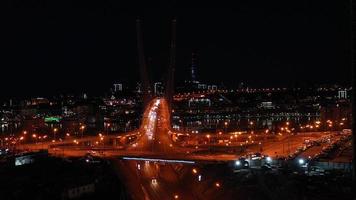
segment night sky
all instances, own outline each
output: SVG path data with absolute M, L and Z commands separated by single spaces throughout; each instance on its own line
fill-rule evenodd
M 163 76 L 168 64 L 170 35 L 170 20 L 175 16 L 177 20 L 177 60 L 176 79 L 179 81 L 187 79 L 192 50 L 198 52 L 198 79 L 205 81 L 235 85 L 242 81 L 253 86 L 289 86 L 298 83 L 335 83 L 348 84 L 351 78 L 350 57 L 350 17 L 348 1 L 318 2 L 306 0 L 294 1 L 241 1 L 231 5 L 179 4 L 175 1 L 163 1 L 155 4 L 132 1 L 125 3 L 113 0 L 99 1 L 18 1 L 7 0 L 8 5 L 2 21 L 0 45 L 2 55 L 0 61 L 2 71 L 0 82 L 1 98 L 56 94 L 63 92 L 85 92 L 103 94 L 115 82 L 132 82 L 139 78 L 137 55 L 135 21 L 138 15 L 142 19 L 145 51 L 152 78 L 158 80 Z

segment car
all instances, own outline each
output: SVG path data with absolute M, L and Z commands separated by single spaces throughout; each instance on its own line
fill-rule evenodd
M 272 169 L 273 168 L 269 165 L 268 164 L 261 166 L 261 169 L 264 171 L 271 171 Z
M 260 158 L 262 157 L 261 153 L 253 153 L 255 154 L 251 154 L 250 156 L 252 160 L 262 159 Z
M 243 157 L 239 158 L 239 159 L 235 161 L 235 168 L 238 169 L 245 169 L 249 168 L 249 162 L 244 158 Z
M 321 176 L 325 175 L 325 170 L 322 168 L 316 166 L 312 166 L 310 169 L 305 172 L 307 174 L 305 175 L 312 176 Z
M 98 154 L 97 151 L 91 150 L 90 153 L 93 154 Z

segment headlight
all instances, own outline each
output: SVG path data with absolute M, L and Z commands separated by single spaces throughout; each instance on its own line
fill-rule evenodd
M 303 165 L 305 163 L 304 159 L 299 159 L 298 161 L 300 165 Z
M 267 158 L 266 156 L 266 161 L 269 162 L 273 161 L 272 160 L 272 158 L 268 156 Z
M 235 160 L 235 165 L 238 166 L 242 165 L 241 164 L 241 163 L 238 159 L 236 162 Z

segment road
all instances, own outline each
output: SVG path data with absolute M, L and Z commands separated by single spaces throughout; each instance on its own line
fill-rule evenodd
M 329 135 L 326 135 L 328 139 L 327 139 L 319 144 L 320 145 L 315 145 L 305 151 L 301 153 L 298 157 L 303 158 L 312 158 L 317 154 L 321 152 L 324 148 L 337 141 L 340 140 L 341 136 L 339 135 L 330 133 Z
M 197 199 L 196 195 L 188 188 L 181 184 L 180 177 L 174 167 L 179 165 L 165 164 L 163 165 L 156 162 L 124 160 L 115 160 L 115 166 L 120 177 L 128 183 L 127 188 L 134 199 L 174 199 L 178 198 L 183 199 Z M 167 155 L 179 152 L 184 152 L 184 148 L 174 145 L 169 136 L 170 118 L 167 102 L 163 99 L 155 99 L 147 106 L 147 114 L 143 121 L 143 133 L 134 145 L 127 148 L 126 150 L 130 151 L 134 150 L 139 151 L 154 153 L 158 155 L 162 154 Z

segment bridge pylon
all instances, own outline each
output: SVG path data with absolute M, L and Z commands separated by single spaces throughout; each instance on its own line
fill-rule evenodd
M 137 40 L 138 56 L 139 60 L 140 72 L 140 80 L 142 85 L 143 107 L 144 108 L 147 106 L 148 102 L 152 99 L 152 95 L 149 90 L 150 86 L 150 81 L 148 77 L 147 65 L 146 63 L 143 44 L 143 39 L 141 25 L 141 20 L 139 19 L 136 20 Z

